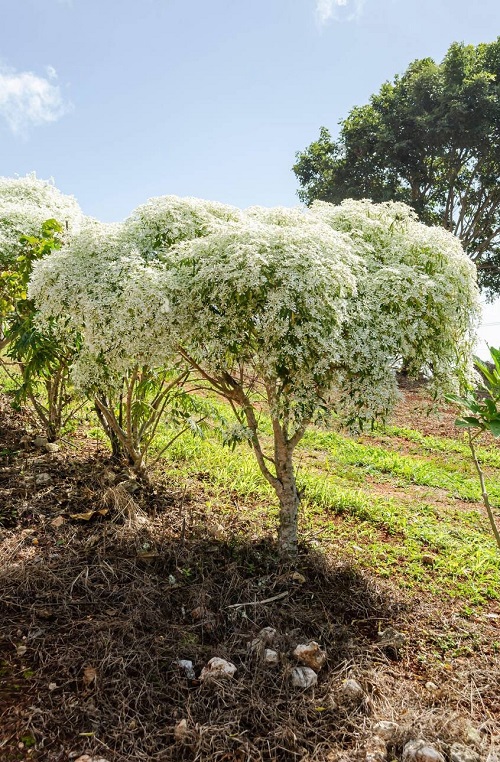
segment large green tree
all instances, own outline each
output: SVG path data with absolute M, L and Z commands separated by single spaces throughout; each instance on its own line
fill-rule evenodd
M 500 294 L 500 37 L 494 42 L 475 46 L 453 43 L 440 65 L 430 58 L 413 61 L 403 75 L 383 84 L 367 105 L 355 107 L 341 123 L 339 138 L 334 141 L 326 128 L 321 127 L 319 139 L 297 155 L 294 171 L 300 182 L 299 197 L 308 205 L 317 199 L 337 203 L 346 198 L 369 198 L 375 201 L 399 200 L 410 204 L 425 223 L 442 225 L 460 238 L 465 249 L 477 266 L 480 284 L 490 297 Z

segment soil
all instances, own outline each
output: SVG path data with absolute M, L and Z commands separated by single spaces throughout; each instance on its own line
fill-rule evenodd
M 4 397 L 0 410 L 0 761 L 62 762 L 84 754 L 110 762 L 171 761 L 258 762 L 332 762 L 364 760 L 376 720 L 396 720 L 399 728 L 389 744 L 389 759 L 400 759 L 404 742 L 420 736 L 436 743 L 446 755 L 451 742 L 475 744 L 483 759 L 499 743 L 500 675 L 500 610 L 464 613 L 458 605 L 413 597 L 394 585 L 344 562 L 340 546 L 326 555 L 305 544 L 293 566 L 280 561 L 273 539 L 254 533 L 238 530 L 238 517 L 219 514 L 207 507 L 201 482 L 173 488 L 158 474 L 149 484 L 135 483 L 130 474 L 109 461 L 97 444 L 81 436 L 50 455 L 21 440 L 30 429 L 29 419 L 13 411 Z M 300 690 L 290 684 L 296 644 L 318 641 L 328 654 L 315 688 Z M 412 391 L 400 424 L 429 433 L 444 433 L 426 426 L 418 391 Z M 279 654 L 279 665 L 267 666 L 252 643 L 264 626 L 276 629 L 273 647 Z M 227 659 L 237 667 L 233 678 L 201 682 L 201 670 L 213 656 Z M 356 679 L 364 690 L 358 701 L 347 700 L 343 687 L 346 678 Z M 390 628 L 403 636 L 403 644 L 395 645 L 380 636 Z M 186 674 L 177 662 L 180 658 L 193 661 L 194 677 Z

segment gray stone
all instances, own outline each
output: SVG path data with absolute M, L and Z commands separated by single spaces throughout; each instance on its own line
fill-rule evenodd
M 183 659 L 178 659 L 176 662 L 177 666 L 183 671 L 186 677 L 190 680 L 195 680 L 195 673 L 192 661 Z
M 374 724 L 372 729 L 375 734 L 386 741 L 391 741 L 394 737 L 399 729 L 399 725 L 395 722 L 382 720 Z
M 279 653 L 274 650 L 266 648 L 263 653 L 263 662 L 269 666 L 276 666 L 279 662 Z
M 397 649 L 405 645 L 407 638 L 403 633 L 396 630 L 390 626 L 380 633 L 378 637 L 379 645 L 383 647 L 390 647 Z
M 34 446 L 40 448 L 45 448 L 48 443 L 48 440 L 46 436 L 37 436 L 33 441 Z
M 480 762 L 480 758 L 479 754 L 475 751 L 459 743 L 456 743 L 451 746 L 450 751 L 450 762 Z
M 494 751 L 490 751 L 486 759 L 486 762 L 500 762 L 500 754 Z
M 429 743 L 423 740 L 412 740 L 406 744 L 403 751 L 402 762 L 445 762 L 444 756 L 433 746 Z
M 119 483 L 119 486 L 125 490 L 130 494 L 134 494 L 140 489 L 140 485 L 136 481 L 132 479 L 128 479 Z
M 291 677 L 291 682 L 294 687 L 305 689 L 309 688 L 317 684 L 317 674 L 310 667 L 296 667 L 292 670 Z
M 52 484 L 52 478 L 50 474 L 45 472 L 38 474 L 35 479 L 35 482 L 36 486 L 47 486 L 51 484 Z
M 364 696 L 364 691 L 362 687 L 359 682 L 354 679 L 350 678 L 344 681 L 342 685 L 341 691 L 344 698 L 345 699 L 350 702 L 356 702 L 360 703 Z
M 437 691 L 439 690 L 438 685 L 431 681 L 429 681 L 425 683 L 425 688 L 430 691 L 433 692 Z

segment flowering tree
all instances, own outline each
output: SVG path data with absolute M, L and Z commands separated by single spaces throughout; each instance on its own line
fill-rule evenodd
M 70 239 L 80 226 L 83 216 L 76 201 L 71 197 L 63 195 L 52 183 L 40 180 L 33 175 L 21 178 L 0 178 L 0 350 L 7 348 L 6 352 L 8 359 L 0 358 L 5 370 L 10 374 L 10 366 L 15 365 L 19 373 L 12 377 L 16 384 L 15 397 L 17 404 L 27 401 L 50 441 L 54 440 L 73 414 L 72 404 L 73 398 L 68 385 L 71 360 L 76 349 L 75 336 L 69 343 L 59 341 L 49 324 L 43 333 L 34 325 L 35 306 L 27 297 L 27 287 L 34 262 L 49 255 Z
M 29 272 L 32 263 L 26 255 L 27 249 L 24 242 L 31 236 L 39 236 L 43 225 L 48 220 L 57 220 L 66 239 L 79 228 L 83 220 L 83 215 L 74 197 L 63 195 L 51 182 L 40 180 L 33 174 L 19 178 L 0 177 L 0 347 L 7 343 L 4 337 L 7 316 L 13 309 L 18 300 L 25 299 Z
M 124 456 L 136 470 L 143 468 L 160 420 L 165 413 L 184 431 L 190 428 L 197 431 L 207 412 L 201 403 L 187 394 L 185 387 L 189 369 L 177 353 L 170 326 L 168 288 L 165 279 L 165 269 L 158 261 L 157 249 L 187 238 L 203 236 L 239 218 L 240 211 L 223 205 L 195 200 L 166 197 L 152 200 L 134 211 L 133 215 L 123 224 L 104 224 L 91 219 L 85 222 L 80 233 L 65 247 L 37 266 L 29 289 L 40 308 L 39 325 L 45 326 L 57 319 L 62 335 L 77 334 L 82 338 L 81 350 L 73 360 L 72 377 L 76 387 L 94 402 L 99 421 L 110 440 L 115 457 Z
M 430 368 L 436 388 L 453 389 L 470 373 L 470 352 L 479 303 L 473 268 L 457 240 L 445 230 L 422 226 L 406 205 L 347 202 L 339 207 L 317 203 L 310 211 L 252 208 L 244 212 L 206 202 L 169 197 L 150 201 L 121 226 L 99 226 L 83 232 L 72 245 L 37 265 L 30 290 L 45 317 L 63 316 L 82 331 L 85 347 L 75 373 L 83 378 L 126 371 L 132 363 L 167 364 L 180 356 L 200 381 L 227 399 L 236 415 L 236 435 L 249 440 L 263 475 L 276 491 L 280 504 L 279 545 L 288 554 L 296 553 L 299 497 L 292 456 L 308 425 L 332 407 L 349 422 L 374 420 L 387 414 L 398 394 L 394 376 L 401 361 L 414 370 Z M 272 443 L 259 428 L 260 411 L 266 411 L 272 422 Z
M 348 422 L 371 421 L 387 414 L 397 397 L 396 371 L 402 360 L 415 371 L 425 367 L 431 369 L 436 389 L 457 385 L 457 379 L 468 375 L 478 297 L 473 267 L 456 238 L 440 228 L 427 228 L 402 204 L 373 205 L 368 202 L 348 202 L 339 207 L 319 203 L 310 211 L 249 209 L 242 227 L 180 244 L 164 252 L 165 267 L 172 276 L 171 322 L 183 356 L 213 388 L 230 401 L 241 426 L 245 426 L 263 475 L 275 489 L 280 503 L 279 543 L 284 552 L 296 552 L 299 496 L 293 469 L 293 453 L 307 426 L 331 406 Z M 269 451 L 258 429 L 259 410 L 265 410 L 272 420 L 273 442 Z

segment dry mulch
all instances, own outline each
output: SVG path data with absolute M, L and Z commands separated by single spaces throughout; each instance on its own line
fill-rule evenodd
M 436 601 L 415 601 L 390 584 L 358 570 L 338 559 L 327 558 L 305 545 L 294 567 L 281 563 L 272 539 L 235 532 L 234 517 L 214 516 L 194 482 L 179 493 L 160 480 L 150 485 L 122 485 L 127 476 L 90 443 L 51 455 L 18 445 L 30 422 L 11 412 L 4 400 L 0 426 L 0 608 L 0 760 L 7 762 L 27 759 L 60 762 L 85 753 L 114 762 L 194 760 L 221 762 L 333 762 L 363 759 L 373 723 L 379 719 L 395 719 L 401 727 L 389 750 L 392 759 L 399 759 L 404 741 L 421 736 L 437 741 L 446 753 L 449 742 L 470 742 L 471 728 L 477 730 L 482 755 L 499 740 L 500 674 L 494 643 L 500 640 L 499 618 L 464 617 L 452 609 L 436 608 Z M 320 642 L 329 656 L 315 689 L 300 692 L 289 683 L 295 645 L 312 639 Z M 281 664 L 273 668 L 265 666 L 249 646 L 260 628 L 275 627 Z M 209 685 L 199 682 L 200 670 L 213 655 L 226 658 L 238 667 L 234 679 Z M 359 681 L 365 693 L 359 703 L 348 703 L 341 690 L 347 676 Z M 389 627 L 405 634 L 406 644 L 399 648 L 383 645 L 378 634 Z M 195 679 L 189 679 L 175 663 L 188 658 L 195 666 Z M 177 741 L 173 729 L 185 718 L 188 733 Z M 48 472 L 51 482 L 38 487 L 32 478 Z M 458 645 L 452 658 L 444 646 L 448 638 Z M 250 605 L 279 595 L 275 601 Z

